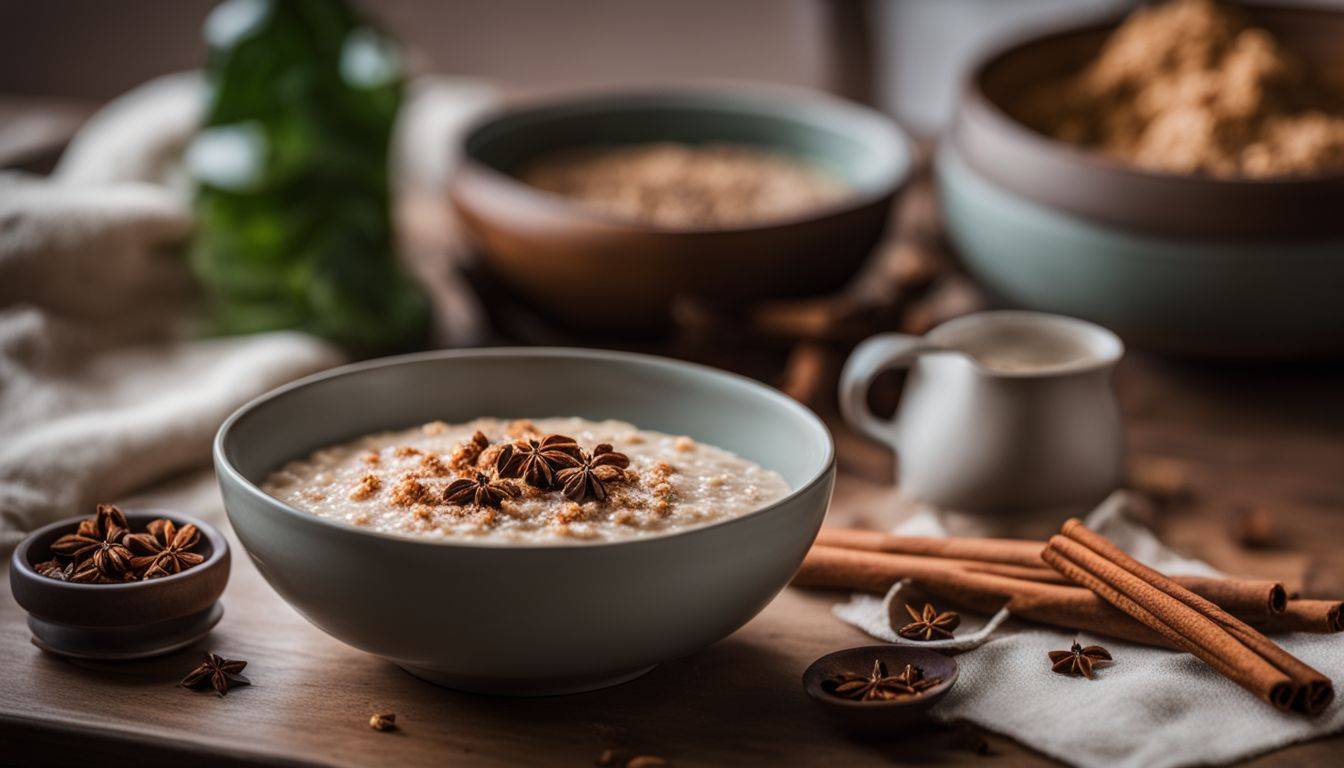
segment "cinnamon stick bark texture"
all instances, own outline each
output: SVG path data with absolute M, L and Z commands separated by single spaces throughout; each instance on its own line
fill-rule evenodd
M 1284 611 L 1261 621 L 1252 620 L 1250 623 L 1269 632 L 1293 632 L 1332 633 L 1344 631 L 1344 605 L 1337 601 L 1309 599 L 1288 600 Z
M 1187 650 L 1230 679 L 1280 709 L 1319 714 L 1333 699 L 1333 687 L 1327 678 L 1282 649 L 1249 625 L 1160 573 L 1137 562 L 1075 518 L 1065 523 L 1060 534 L 1051 538 L 1042 556 L 1047 563 L 1182 649 Z
M 979 571 L 1050 583 L 1071 583 L 1056 571 L 1046 566 L 1041 558 L 1045 542 L 1016 539 L 911 537 L 865 530 L 821 528 L 816 544 L 899 554 L 955 559 L 970 563 L 967 567 Z M 1237 616 L 1260 623 L 1268 623 L 1271 616 L 1283 611 L 1287 602 L 1286 591 L 1280 583 L 1270 581 L 1186 576 L 1178 576 L 1175 581 Z M 1325 626 L 1322 621 L 1312 626 Z
M 853 590 L 882 593 L 900 579 L 909 579 L 925 591 L 962 608 L 992 613 L 1006 606 L 1014 617 L 1075 630 L 1087 631 L 1148 645 L 1175 647 L 1162 636 L 1120 612 L 1085 589 L 965 570 L 954 561 L 814 545 L 793 582 L 793 586 Z

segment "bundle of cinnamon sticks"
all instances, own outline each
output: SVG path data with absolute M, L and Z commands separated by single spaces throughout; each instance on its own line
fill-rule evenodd
M 1290 599 L 1282 585 L 1271 581 L 1198 577 L 1167 577 L 1136 562 L 1104 538 L 1073 519 L 1049 542 L 1003 539 L 906 537 L 870 531 L 823 528 L 794 581 L 795 586 L 885 592 L 896 580 L 909 579 L 925 591 L 966 609 L 991 613 L 1005 606 L 1017 618 L 1191 652 L 1219 671 L 1276 706 L 1315 714 L 1334 697 L 1329 681 L 1283 651 L 1260 632 L 1340 632 L 1344 627 L 1339 601 Z

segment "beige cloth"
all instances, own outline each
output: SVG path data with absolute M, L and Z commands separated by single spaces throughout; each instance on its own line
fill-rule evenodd
M 279 384 L 341 362 L 342 356 L 333 346 L 303 333 L 283 332 L 219 339 L 192 339 L 188 324 L 195 296 L 180 248 L 192 229 L 188 179 L 180 158 L 202 114 L 203 84 L 198 74 L 186 73 L 155 79 L 107 106 L 80 131 L 49 178 L 0 173 L 0 550 L 8 549 L 29 530 L 56 519 L 90 512 L 95 502 L 115 499 L 181 472 L 208 465 L 211 439 L 220 422 L 242 403 Z M 453 132 L 493 98 L 493 91 L 475 82 L 424 80 L 416 83 L 398 129 L 397 155 L 410 183 L 422 188 L 442 183 L 452 165 Z M 450 343 L 467 343 L 479 332 L 471 304 L 440 268 L 438 282 L 428 286 L 450 331 L 439 336 Z M 443 149 L 412 157 L 406 140 Z
M 992 621 L 985 625 L 975 620 L 953 642 L 975 648 L 957 656 L 961 675 L 951 692 L 932 711 L 942 721 L 966 720 L 1009 737 L 1064 762 L 1090 768 L 1153 768 L 1228 763 L 1301 741 L 1344 730 L 1344 699 L 1339 698 L 1320 716 L 1312 718 L 1276 711 L 1189 654 L 1063 631 L 1034 624 Z M 1166 573 L 1191 575 L 1221 575 L 1205 563 L 1180 557 L 1127 515 L 1128 496 L 1119 491 L 1087 517 L 1087 523 L 1136 558 Z M 1344 636 L 1296 633 L 1274 637 L 1282 647 L 1337 682 L 1344 681 Z M 891 600 L 899 600 L 900 584 L 886 598 L 854 594 L 849 603 L 835 606 L 836 616 L 880 639 L 907 645 L 912 642 L 894 635 L 888 615 Z M 1047 652 L 1068 649 L 1075 637 L 1083 644 L 1103 644 L 1116 659 L 1092 681 L 1050 673 Z M 933 536 L 947 535 L 935 514 L 925 511 L 896 529 L 897 534 Z

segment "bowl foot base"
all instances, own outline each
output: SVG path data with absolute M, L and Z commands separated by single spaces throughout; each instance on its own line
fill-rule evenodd
M 43 620 L 29 615 L 28 620 L 33 644 L 45 651 L 69 658 L 110 661 L 139 659 L 165 654 L 187 646 L 204 636 L 218 623 L 223 614 L 223 604 L 216 602 L 205 610 L 195 614 L 152 624 L 121 627 L 82 627 Z
M 635 679 L 652 670 L 655 665 L 617 674 L 525 680 L 457 675 L 404 664 L 398 664 L 407 672 L 425 681 L 451 689 L 472 693 L 508 696 L 549 696 L 581 693 L 618 685 Z

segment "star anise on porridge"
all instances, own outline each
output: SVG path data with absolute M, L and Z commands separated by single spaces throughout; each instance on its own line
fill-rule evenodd
M 180 687 L 199 688 L 207 684 L 211 686 L 220 697 L 224 696 L 233 685 L 249 685 L 250 681 L 241 673 L 248 663 L 243 660 L 234 660 L 226 659 L 213 652 L 206 652 L 202 663 L 179 682 Z
M 1094 667 L 1099 664 L 1112 663 L 1112 658 L 1109 652 L 1101 646 L 1095 645 L 1084 647 L 1075 641 L 1068 651 L 1051 651 L 1047 653 L 1052 665 L 1052 671 L 1056 673 L 1074 676 L 1081 676 L 1095 680 Z
M 582 452 L 578 444 L 572 437 L 551 433 L 539 441 L 531 438 L 517 440 L 504 446 L 496 458 L 496 469 L 501 478 L 520 478 L 530 485 L 542 489 L 552 488 L 556 485 L 558 472 L 563 469 L 577 466 L 580 462 Z
M 191 551 L 200 541 L 199 530 L 190 524 L 178 528 L 171 520 L 157 519 L 148 524 L 146 533 L 130 534 L 125 537 L 126 545 L 142 554 L 133 558 L 131 565 L 147 579 L 171 575 L 204 562 L 204 556 Z
M 898 635 L 908 639 L 923 641 L 954 638 L 953 632 L 960 623 L 959 614 L 949 611 L 939 613 L 931 603 L 926 603 L 920 612 L 907 603 L 904 607 L 914 621 L 898 630 Z
M 493 507 L 499 508 L 504 500 L 514 498 L 519 495 L 519 489 L 513 484 L 504 480 L 496 480 L 483 473 L 477 473 L 474 478 L 459 478 L 451 482 L 444 490 L 443 498 L 445 502 L 464 506 L 469 504 L 480 508 Z
M 572 501 L 581 502 L 590 499 L 600 501 L 605 500 L 608 495 L 606 484 L 624 477 L 623 469 L 629 466 L 629 458 L 624 454 L 615 451 L 611 445 L 606 443 L 597 445 L 591 456 L 580 454 L 579 462 L 576 466 L 564 469 L 557 473 L 557 478 L 562 485 L 564 495 Z

